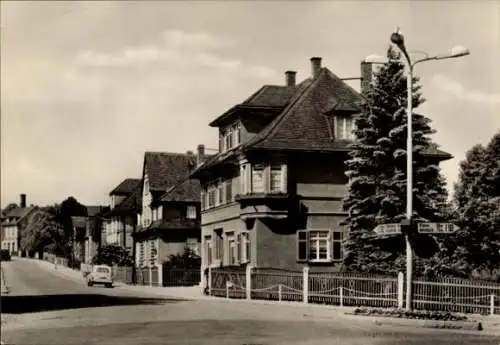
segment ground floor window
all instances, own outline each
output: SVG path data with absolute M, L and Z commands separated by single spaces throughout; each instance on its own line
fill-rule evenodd
M 300 230 L 297 234 L 297 258 L 300 261 L 315 262 L 329 262 L 343 259 L 343 231 L 331 230 L 318 230 L 314 229 L 312 230 Z
M 230 265 L 235 265 L 237 264 L 238 256 L 238 246 L 236 237 L 233 231 L 229 233 L 227 233 L 226 237 L 226 241 L 227 245 L 226 250 L 227 264 Z

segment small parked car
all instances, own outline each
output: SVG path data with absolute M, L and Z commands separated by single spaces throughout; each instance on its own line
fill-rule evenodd
M 102 284 L 108 287 L 112 287 L 113 283 L 111 267 L 106 265 L 95 265 L 92 270 L 87 276 L 87 285 L 91 287 L 95 284 Z

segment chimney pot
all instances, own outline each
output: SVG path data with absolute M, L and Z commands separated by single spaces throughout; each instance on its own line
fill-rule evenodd
M 26 194 L 20 194 L 20 206 L 21 208 L 25 208 L 26 206 Z
M 290 71 L 290 70 L 285 72 L 286 80 L 286 86 L 291 87 L 297 86 L 296 85 L 296 72 L 294 71 Z
M 203 144 L 199 144 L 197 147 L 197 166 L 199 166 L 204 162 L 205 158 L 205 147 Z
M 366 95 L 370 89 L 373 78 L 373 63 L 362 61 L 361 64 L 361 94 Z
M 322 58 L 320 57 L 313 57 L 309 60 L 311 61 L 312 77 L 315 78 L 316 78 L 319 73 L 321 68 L 321 64 Z

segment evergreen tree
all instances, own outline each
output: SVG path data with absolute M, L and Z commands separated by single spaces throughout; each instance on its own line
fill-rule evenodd
M 453 275 L 475 277 L 500 280 L 500 175 L 500 131 L 492 139 L 487 146 L 477 145 L 467 152 L 465 160 L 460 163 L 459 179 L 455 187 L 454 201 L 457 208 L 457 216 L 460 229 L 448 243 L 447 254 L 443 259 L 446 263 L 446 273 Z
M 400 61 L 389 56 L 390 60 L 375 75 L 375 79 L 371 88 L 366 94 L 366 101 L 362 106 L 362 112 L 356 119 L 355 133 L 357 140 L 352 146 L 350 157 L 346 162 L 346 173 L 349 178 L 348 195 L 344 203 L 349 213 L 346 222 L 349 229 L 349 235 L 345 245 L 344 267 L 351 271 L 384 273 L 404 270 L 404 261 L 405 246 L 403 236 L 389 236 L 382 238 L 372 231 L 378 224 L 391 223 L 399 223 L 406 215 L 406 148 L 407 118 L 406 114 L 407 90 L 404 66 Z M 413 114 L 413 198 L 414 219 L 421 221 L 442 221 L 446 216 L 445 212 L 447 196 L 444 179 L 441 175 L 437 162 L 424 153 L 436 148 L 429 136 L 434 133 L 430 125 L 430 119 L 418 114 Z M 416 236 L 412 240 L 416 254 L 429 258 L 438 251 L 438 243 L 429 236 Z M 413 102 L 414 109 L 423 103 L 417 78 L 414 79 Z M 424 271 L 423 260 L 416 267 L 417 273 Z

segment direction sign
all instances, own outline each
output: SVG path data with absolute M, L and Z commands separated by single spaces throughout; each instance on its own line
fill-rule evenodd
M 418 223 L 418 232 L 422 234 L 441 234 L 439 233 L 445 234 L 452 233 L 460 229 L 459 228 L 459 227 L 454 224 L 450 223 Z
M 400 234 L 401 232 L 401 224 L 395 223 L 391 223 L 389 224 L 381 224 L 377 226 L 374 230 L 377 234 L 386 235 L 396 234 Z

